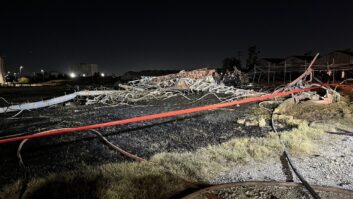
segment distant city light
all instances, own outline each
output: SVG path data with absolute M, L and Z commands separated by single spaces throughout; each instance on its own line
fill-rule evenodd
M 106 75 L 103 73 L 101 73 L 101 77 L 104 77 Z
M 68 75 L 72 78 L 75 78 L 76 76 L 76 74 L 72 72 L 73 73 L 71 73 Z
M 86 74 L 81 75 L 84 77 L 86 77 Z

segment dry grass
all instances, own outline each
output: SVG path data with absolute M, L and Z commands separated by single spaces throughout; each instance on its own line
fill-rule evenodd
M 252 107 L 249 107 L 250 112 L 251 110 L 251 117 L 258 118 L 265 118 L 263 119 L 267 120 L 271 119 L 272 110 L 264 107 L 256 106 L 251 106 Z
M 265 127 L 269 122 L 271 118 L 272 110 L 268 108 L 257 106 L 250 106 L 248 109 L 248 114 L 247 114 L 241 118 L 238 118 L 237 123 L 239 124 L 243 124 L 246 126 L 254 126 Z
M 166 173 L 157 167 L 147 162 L 141 163 L 128 163 L 108 164 L 97 167 L 84 167 L 79 171 L 74 171 L 51 175 L 45 178 L 40 178 L 32 179 L 25 194 L 24 198 L 29 198 L 33 199 L 42 198 L 50 198 L 54 199 L 65 198 L 100 198 L 104 199 L 117 198 L 168 198 L 172 194 L 185 189 L 185 183 L 180 179 L 172 175 Z M 0 198 L 13 199 L 18 198 L 21 183 L 17 182 L 12 185 L 5 187 L 0 194 Z
M 182 179 L 197 183 L 206 183 L 213 178 L 217 176 L 222 172 L 229 170 L 240 164 L 245 164 L 249 161 L 253 160 L 262 161 L 279 155 L 282 151 L 282 146 L 277 135 L 271 132 L 268 136 L 257 138 L 236 138 L 219 145 L 205 147 L 200 149 L 195 152 L 177 153 L 164 153 L 158 154 L 152 157 L 149 162 L 135 163 L 137 162 L 108 164 L 98 167 L 84 167 L 79 171 L 68 172 L 52 175 L 45 178 L 34 179 L 30 182 L 26 193 L 25 198 L 122 198 L 166 198 L 186 188 L 186 183 Z M 315 129 L 311 127 L 305 122 L 298 120 L 291 119 L 287 121 L 298 127 L 282 133 L 282 138 L 287 146 L 293 154 L 310 153 L 315 147 L 315 143 L 323 133 L 322 130 Z M 0 194 L 0 198 L 17 198 L 19 187 L 19 182 L 4 188 Z
M 324 135 L 324 133 L 323 129 L 310 127 L 306 121 L 301 121 L 297 128 L 294 132 L 292 131 L 287 131 L 282 133 L 281 136 L 282 139 L 287 148 L 291 151 L 291 153 L 299 155 L 300 154 L 305 153 L 309 153 L 313 152 L 320 141 L 322 136 Z
M 283 116 L 286 117 L 291 117 L 296 119 L 308 121 L 313 129 L 322 129 L 328 132 L 332 132 L 336 131 L 336 128 L 347 129 L 345 130 L 352 131 L 353 129 L 353 105 L 350 101 L 349 97 L 341 97 L 341 101 L 337 103 L 333 103 L 328 105 L 324 105 L 316 104 L 312 102 L 308 101 L 300 102 L 299 104 L 295 104 L 288 100 L 277 108 L 276 113 L 281 115 L 279 117 Z
M 314 121 L 323 120 L 332 120 L 345 118 L 349 119 L 353 118 L 352 113 L 353 115 L 353 104 L 350 104 L 349 98 L 345 97 L 341 97 L 341 101 L 339 102 L 326 105 L 317 104 L 310 101 L 304 101 L 297 104 L 293 103 L 289 100 L 281 104 L 278 108 L 278 112 L 284 115 L 289 115 L 299 119 L 305 120 L 310 122 Z

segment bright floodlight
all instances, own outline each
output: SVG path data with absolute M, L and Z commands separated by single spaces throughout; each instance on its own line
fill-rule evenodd
M 69 74 L 71 78 L 75 78 L 76 76 L 76 74 L 72 72 L 72 73 Z
M 103 73 L 101 73 L 101 77 L 104 77 L 106 75 Z

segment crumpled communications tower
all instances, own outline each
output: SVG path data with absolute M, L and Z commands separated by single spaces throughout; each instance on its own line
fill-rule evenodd
M 5 84 L 4 75 L 5 74 L 4 69 L 4 60 L 1 56 L 0 59 L 0 85 L 1 85 Z

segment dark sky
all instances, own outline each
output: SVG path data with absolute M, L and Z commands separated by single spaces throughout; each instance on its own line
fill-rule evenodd
M 157 69 L 188 69 L 200 66 L 220 66 L 223 58 L 229 56 L 236 56 L 241 51 L 244 59 L 249 46 L 256 45 L 261 52 L 262 57 L 280 57 L 301 54 L 312 50 L 326 53 L 332 50 L 349 48 L 353 47 L 353 1 L 323 1 L 315 0 L 277 1 L 273 0 L 221 1 L 157 1 L 130 1 L 124 4 L 119 1 L 88 1 L 72 0 L 68 1 L 42 0 L 10 0 L 1 2 L 0 9 L 0 54 L 6 57 L 6 70 L 16 70 L 20 64 L 25 67 L 24 72 L 31 73 L 43 67 L 47 70 L 67 71 L 68 65 L 82 62 L 99 64 L 102 71 L 109 73 L 113 72 L 118 74 L 130 70 Z

